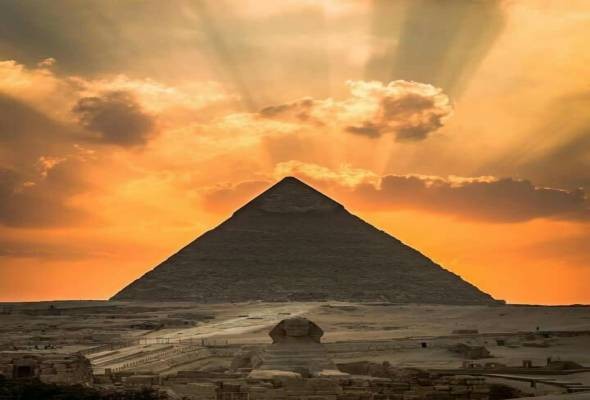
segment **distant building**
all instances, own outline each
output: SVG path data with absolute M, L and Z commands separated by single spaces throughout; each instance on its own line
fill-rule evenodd
M 0 352 L 0 375 L 10 379 L 24 379 L 37 378 L 46 383 L 73 384 L 88 384 L 92 383 L 93 378 L 91 365 L 88 359 L 79 354 L 47 353 L 43 352 Z

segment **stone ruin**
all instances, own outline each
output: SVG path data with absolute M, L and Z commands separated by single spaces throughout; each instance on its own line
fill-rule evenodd
M 36 378 L 45 383 L 68 384 L 89 384 L 93 382 L 93 378 L 91 365 L 88 359 L 79 354 L 48 353 L 34 352 L 0 352 L 0 374 L 9 379 L 24 378 Z
M 0 374 L 8 378 L 37 378 L 46 383 L 96 385 L 108 390 L 124 387 L 150 387 L 186 400 L 459 400 L 488 400 L 498 398 L 494 393 L 499 389 L 504 392 L 509 389 L 516 398 L 524 393 L 503 385 L 487 383 L 483 377 L 428 372 L 417 369 L 396 368 L 387 362 L 379 363 L 360 361 L 336 364 L 329 358 L 321 341 L 323 330 L 307 318 L 298 317 L 286 319 L 277 324 L 269 333 L 272 343 L 262 350 L 251 349 L 234 360 L 235 368 L 219 372 L 200 370 L 179 371 L 172 375 L 126 373 L 117 375 L 117 380 L 103 380 L 98 376 L 93 380 L 90 362 L 79 353 L 69 354 L 51 352 L 0 352 Z
M 458 343 L 448 347 L 449 351 L 460 355 L 464 358 L 471 360 L 475 360 L 487 358 L 491 358 L 492 356 L 488 349 L 483 346 L 474 346 L 463 343 Z
M 237 377 L 221 379 L 194 379 L 181 385 L 174 384 L 172 377 L 168 378 L 168 384 L 176 394 L 190 400 L 487 400 L 501 398 L 521 397 L 526 394 L 504 385 L 487 383 L 483 377 L 460 375 L 448 375 L 428 372 L 415 369 L 398 369 L 374 363 L 354 363 L 350 367 L 351 375 L 306 378 L 295 374 L 277 375 L 262 377 Z M 365 373 L 377 372 L 380 376 L 370 375 L 355 375 L 357 368 Z M 512 395 L 507 397 L 497 396 L 508 392 Z M 348 370 L 348 364 L 343 369 Z
M 166 379 L 175 392 L 191 400 L 375 400 L 489 400 L 497 389 L 508 390 L 505 386 L 488 384 L 483 377 L 463 376 L 427 372 L 417 369 L 402 369 L 393 367 L 388 362 L 378 363 L 365 361 L 337 364 L 330 360 L 321 342 L 324 331 L 314 323 L 304 318 L 290 318 L 280 322 L 268 333 L 274 342 L 261 351 L 250 348 L 234 359 L 232 377 L 227 375 L 225 379 L 220 376 L 207 378 L 201 374 L 188 377 L 187 372 Z M 514 390 L 515 398 L 522 393 Z

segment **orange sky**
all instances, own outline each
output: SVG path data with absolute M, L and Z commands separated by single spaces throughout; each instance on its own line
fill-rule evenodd
M 100 2 L 70 3 L 7 2 L 0 5 L 0 24 L 8 32 L 0 38 L 0 301 L 106 298 L 205 231 L 219 224 L 236 208 L 284 175 L 295 175 L 323 191 L 372 224 L 392 234 L 495 297 L 518 303 L 566 304 L 590 302 L 590 203 L 584 189 L 590 187 L 590 45 L 590 4 L 584 0 L 566 3 L 547 0 L 437 2 L 433 0 L 367 1 L 358 0 L 220 1 L 176 1 L 174 8 L 155 2 Z

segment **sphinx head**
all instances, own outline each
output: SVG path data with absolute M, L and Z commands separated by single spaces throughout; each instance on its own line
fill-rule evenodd
M 319 343 L 323 332 L 316 324 L 305 318 L 297 317 L 283 320 L 273 328 L 269 334 L 275 343 L 283 341 L 287 338 L 298 338 L 302 340 L 309 339 Z
M 310 326 L 311 324 L 309 320 L 302 318 L 294 318 L 290 319 L 283 320 L 283 328 L 285 332 L 286 336 L 293 337 L 309 336 Z

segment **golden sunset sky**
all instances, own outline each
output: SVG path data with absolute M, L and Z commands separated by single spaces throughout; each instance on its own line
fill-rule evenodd
M 586 192 L 590 184 L 590 2 L 586 0 L 374 0 L 175 0 L 171 1 L 59 0 L 0 1 L 0 301 L 63 299 L 105 299 L 204 232 L 228 218 L 235 209 L 284 176 L 295 175 L 343 204 L 348 210 L 405 242 L 495 297 L 516 303 L 569 304 L 590 302 L 590 201 Z

